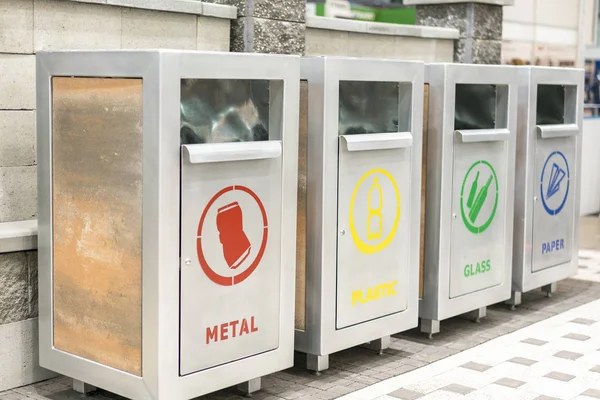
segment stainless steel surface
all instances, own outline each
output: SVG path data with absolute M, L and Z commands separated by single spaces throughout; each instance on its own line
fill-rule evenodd
M 306 329 L 296 331 L 295 349 L 308 354 L 308 367 L 317 370 L 324 368 L 327 355 L 340 350 L 384 337 L 417 326 L 421 160 L 423 82 L 423 63 L 332 57 L 316 57 L 302 59 L 302 78 L 308 81 L 308 135 L 307 224 Z M 395 235 L 391 236 L 386 246 L 372 247 L 383 243 L 393 226 L 397 204 L 400 196 L 400 215 Z M 395 190 L 384 170 L 396 181 L 399 196 L 394 195 Z M 374 224 L 378 231 L 368 231 L 369 216 Z M 369 196 L 376 212 L 369 215 Z M 377 220 L 379 204 L 384 218 Z M 366 244 L 361 251 L 355 242 Z
M 493 141 L 510 140 L 510 131 L 507 129 L 474 129 L 472 130 L 455 130 L 456 134 L 460 136 L 462 143 L 482 142 Z
M 513 261 L 513 298 L 520 300 L 520 293 L 545 286 L 573 275 L 577 272 L 577 252 L 579 245 L 579 208 L 581 173 L 581 131 L 583 124 L 583 70 L 567 68 L 519 67 L 519 116 L 517 161 L 516 165 L 518 190 L 515 194 L 515 219 Z
M 181 193 L 181 257 L 193 259 L 190 266 L 181 266 L 181 317 L 180 374 L 185 375 L 276 348 L 278 344 L 280 309 L 280 272 L 281 242 L 276 239 L 281 236 L 282 188 L 273 182 L 281 182 L 282 157 L 259 160 L 219 162 L 193 165 L 189 158 L 182 154 Z M 204 144 L 187 145 L 191 157 L 194 148 L 202 148 Z M 231 148 L 244 143 L 230 143 Z
M 276 238 L 281 250 L 276 257 L 280 267 L 279 292 L 272 295 L 279 296 L 279 328 L 276 333 L 279 345 L 276 349 L 185 376 L 179 376 L 179 357 L 180 245 L 179 240 L 181 139 L 179 134 L 181 126 L 180 114 L 181 79 L 232 79 L 267 80 L 271 82 L 269 94 L 269 139 L 282 142 L 280 187 L 282 204 L 292 209 L 296 208 L 299 59 L 293 56 L 209 53 L 190 51 L 90 51 L 38 52 L 37 57 L 37 105 L 39 202 L 40 364 L 46 368 L 132 399 L 182 400 L 189 399 L 293 366 L 293 308 L 296 217 L 294 213 L 280 212 L 281 234 Z M 142 343 L 143 359 L 143 374 L 141 378 L 54 349 L 52 345 L 52 284 L 51 175 L 50 77 L 57 76 L 133 77 L 143 78 L 143 149 L 143 295 L 142 309 L 143 321 Z M 251 163 L 270 162 L 277 159 L 241 161 Z M 214 300 L 209 307 L 214 308 L 219 302 Z M 198 169 L 211 164 L 200 163 Z
M 452 213 L 459 217 L 451 219 L 451 235 L 446 240 L 450 241 L 450 299 L 503 284 L 506 269 L 510 264 L 510 257 L 506 254 L 511 245 L 506 243 L 507 205 L 506 193 L 511 192 L 507 186 L 507 175 L 512 168 L 508 165 L 509 159 L 507 141 L 492 142 L 454 143 L 453 180 L 452 196 L 449 200 L 452 204 Z
M 425 64 L 425 80 L 429 85 L 427 171 L 427 188 L 425 234 L 424 287 L 419 309 L 422 331 L 432 334 L 439 331 L 439 321 L 508 299 L 510 295 L 512 238 L 517 96 L 517 71 L 514 67 L 498 66 L 441 64 Z M 457 98 L 457 88 L 466 88 L 482 105 Z M 469 136 L 496 140 L 463 140 Z M 477 162 L 483 160 L 494 168 L 496 179 L 487 164 Z M 495 202 L 496 192 L 498 197 L 495 214 L 491 217 Z M 458 119 L 467 127 L 456 128 Z M 456 129 L 467 135 L 455 134 Z M 461 101 L 471 102 L 466 107 Z M 477 116 L 478 109 L 484 114 Z M 471 173 L 465 174 L 472 167 Z

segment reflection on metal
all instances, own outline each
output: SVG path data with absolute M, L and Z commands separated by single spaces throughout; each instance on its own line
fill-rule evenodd
M 181 144 L 215 143 L 232 142 L 264 141 L 269 139 L 269 81 L 263 80 L 239 80 L 181 79 L 181 99 L 180 108 L 181 122 L 180 128 Z
M 456 90 L 455 113 L 455 130 L 482 129 L 490 129 L 497 128 L 496 123 L 496 86 L 487 84 L 456 84 Z
M 394 82 L 340 81 L 339 86 L 339 135 L 374 133 L 398 132 L 399 98 L 399 84 Z
M 564 85 L 538 85 L 537 90 L 537 99 L 536 122 L 537 125 L 544 125 L 565 124 L 565 89 Z

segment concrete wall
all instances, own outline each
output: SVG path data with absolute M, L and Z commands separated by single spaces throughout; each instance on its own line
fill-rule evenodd
M 358 57 L 366 57 L 424 61 L 431 62 L 453 62 L 454 40 L 458 38 L 458 31 L 455 29 L 397 25 L 358 21 L 325 19 L 318 17 L 308 17 L 306 23 L 306 55 L 328 55 Z
M 230 51 L 230 21 L 238 14 L 234 7 L 196 2 L 173 0 L 164 3 L 133 0 L 95 0 L 91 1 L 41 0 L 0 0 L 0 391 L 47 378 L 53 375 L 37 366 L 37 255 L 36 251 L 14 252 L 15 249 L 35 248 L 35 243 L 30 240 L 13 240 L 22 228 L 31 231 L 25 235 L 31 237 L 32 223 L 16 224 L 11 222 L 35 219 L 37 215 L 35 127 L 35 52 L 42 50 L 81 49 L 173 48 L 177 49 Z M 139 4 L 139 8 L 129 8 L 118 6 L 126 1 L 129 6 Z

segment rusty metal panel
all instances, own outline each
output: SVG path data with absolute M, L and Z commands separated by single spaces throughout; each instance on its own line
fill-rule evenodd
M 296 295 L 295 318 L 295 328 L 299 330 L 305 330 L 306 326 L 306 272 L 307 268 L 306 263 L 306 229 L 307 207 L 307 169 L 308 147 L 308 81 L 302 81 L 300 87 L 300 106 L 298 162 L 298 177 L 297 200 L 298 204 L 297 219 L 297 238 L 296 261 Z
M 124 79 L 53 77 L 52 82 L 53 252 L 54 346 L 58 349 L 138 376 L 142 374 L 142 120 L 142 79 Z

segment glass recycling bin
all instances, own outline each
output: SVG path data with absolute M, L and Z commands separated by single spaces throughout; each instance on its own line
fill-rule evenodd
M 521 304 L 521 293 L 542 287 L 549 297 L 556 288 L 556 282 L 576 274 L 578 267 L 580 191 L 583 112 L 583 91 L 584 73 L 583 69 L 539 67 L 519 67 L 519 97 L 516 174 L 517 186 L 522 189 L 515 192 L 514 238 L 512 296 L 508 303 L 513 306 Z
M 37 122 L 39 206 L 39 342 L 41 366 L 74 379 L 75 390 L 86 392 L 98 387 L 132 399 L 188 399 L 238 384 L 247 393 L 259 389 L 261 376 L 293 366 L 296 215 L 287 209 L 296 209 L 299 85 L 300 57 L 187 51 L 142 51 L 87 51 L 37 52 Z
M 423 89 L 423 63 L 385 60 L 332 57 L 302 58 L 301 69 L 302 74 L 300 115 L 298 244 L 295 349 L 307 354 L 307 369 L 317 372 L 328 368 L 329 354 L 358 345 L 367 345 L 380 351 L 389 345 L 391 334 L 416 327 L 418 323 L 418 269 Z
M 512 267 L 513 207 L 515 184 L 515 154 L 517 119 L 517 99 L 518 77 L 516 67 L 480 65 L 442 64 L 425 64 L 425 79 L 428 96 L 428 112 L 425 130 L 426 152 L 425 216 L 424 227 L 425 245 L 421 276 L 422 290 L 419 311 L 422 332 L 432 335 L 439 332 L 441 320 L 464 314 L 476 320 L 485 316 L 486 306 L 507 300 L 510 296 Z

